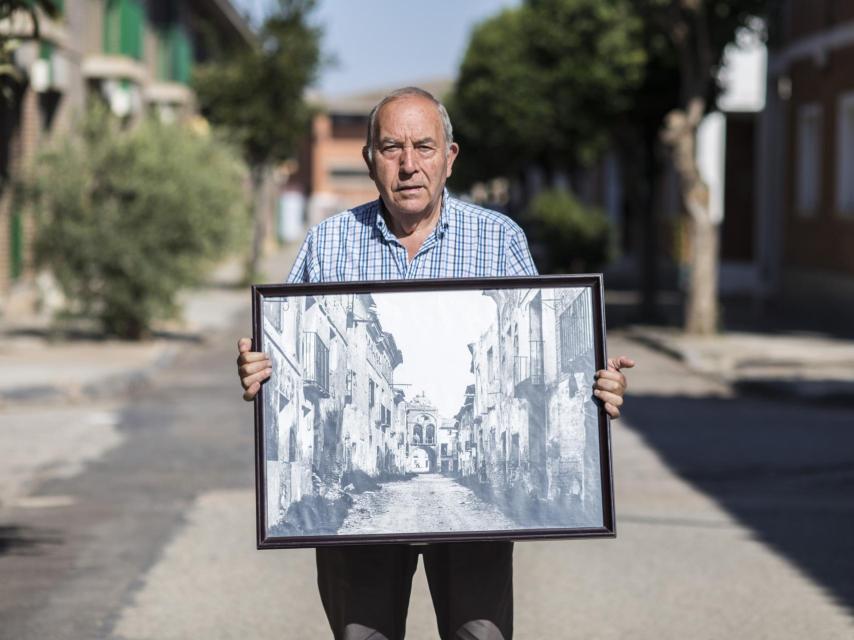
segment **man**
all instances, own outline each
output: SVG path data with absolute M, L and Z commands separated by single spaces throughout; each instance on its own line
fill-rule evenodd
M 380 195 L 379 199 L 330 218 L 310 230 L 287 281 L 292 282 L 320 282 L 353 280 L 515 276 L 537 275 L 522 229 L 501 214 L 458 201 L 447 194 L 445 184 L 459 151 L 446 110 L 431 94 L 412 86 L 390 93 L 371 112 L 363 156 Z M 510 639 L 512 635 L 512 542 L 485 542 L 416 545 L 388 545 L 321 548 L 317 550 L 318 583 L 322 601 L 336 640 L 394 639 L 403 638 L 411 584 L 418 557 L 422 554 L 442 639 Z M 594 392 L 613 419 L 619 416 L 627 381 L 619 369 L 635 365 L 628 357 L 609 361 L 609 368 L 598 372 Z M 245 400 L 252 400 L 271 371 L 271 363 L 264 353 L 250 352 L 251 339 L 239 340 L 238 368 Z

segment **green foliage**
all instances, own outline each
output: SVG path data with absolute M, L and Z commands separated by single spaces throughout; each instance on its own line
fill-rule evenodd
M 768 0 L 702 0 L 700 17 L 680 7 L 679 0 L 529 0 L 517 8 L 508 9 L 479 25 L 473 32 L 448 104 L 462 151 L 452 180 L 455 187 L 466 188 L 474 182 L 499 176 L 514 177 L 532 165 L 547 171 L 571 169 L 593 162 L 618 133 L 632 127 L 657 130 L 666 113 L 680 106 L 685 93 L 697 88 L 682 86 L 680 63 L 685 63 L 673 40 L 680 36 L 697 43 L 709 41 L 708 64 L 690 77 L 710 99 L 716 92 L 715 77 L 725 45 L 733 41 L 736 29 L 750 25 L 752 16 L 765 16 Z
M 235 142 L 241 146 L 252 167 L 291 158 L 297 142 L 305 132 L 311 113 L 303 98 L 305 89 L 315 80 L 321 60 L 319 29 L 309 25 L 308 17 L 315 4 L 313 0 L 279 0 L 278 9 L 266 19 L 259 32 L 259 46 L 252 49 L 226 52 L 217 59 L 195 69 L 193 83 L 203 112 L 213 124 L 224 127 Z
M 612 257 L 611 227 L 605 213 L 598 208 L 586 206 L 566 190 L 554 189 L 541 192 L 531 203 L 526 217 L 532 224 L 532 235 L 541 242 L 546 251 L 549 263 L 547 271 L 555 273 L 592 271 L 601 267 Z
M 459 161 L 462 181 L 512 175 L 533 163 L 552 171 L 588 164 L 604 149 L 616 117 L 628 108 L 632 91 L 642 82 L 646 55 L 641 38 L 642 25 L 627 0 L 538 0 L 505 11 L 475 28 L 449 104 L 463 151 Z
M 99 320 L 106 333 L 136 340 L 150 332 L 153 321 L 175 315 L 177 291 L 198 281 L 209 261 L 220 258 L 240 237 L 248 219 L 244 193 L 245 167 L 231 147 L 212 137 L 196 133 L 180 125 L 164 125 L 152 119 L 129 131 L 122 131 L 117 122 L 99 108 L 89 114 L 78 131 L 41 153 L 22 191 L 29 207 L 38 218 L 34 249 L 37 263 L 51 269 L 76 313 Z

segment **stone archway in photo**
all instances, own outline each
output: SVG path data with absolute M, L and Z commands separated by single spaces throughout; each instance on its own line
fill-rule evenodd
M 411 449 L 407 464 L 407 471 L 417 473 L 431 473 L 436 471 L 436 453 L 434 447 L 424 446 L 415 446 Z

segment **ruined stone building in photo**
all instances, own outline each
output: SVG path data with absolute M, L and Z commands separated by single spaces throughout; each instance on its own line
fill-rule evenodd
M 485 292 L 496 302 L 496 320 L 470 348 L 474 386 L 457 415 L 458 468 L 463 475 L 475 475 L 495 488 L 520 488 L 543 499 L 577 501 L 594 509 L 600 502 L 599 490 L 598 411 L 592 397 L 593 373 L 595 366 L 590 289 L 508 289 Z
M 338 488 L 346 472 L 360 471 L 372 476 L 404 473 L 406 464 L 406 446 L 402 414 L 403 394 L 393 389 L 393 371 L 402 361 L 402 355 L 390 333 L 384 331 L 378 319 L 372 297 L 368 294 L 299 297 L 269 300 L 264 304 L 263 323 L 265 346 L 273 362 L 274 374 L 264 388 L 266 433 L 265 438 L 266 473 L 269 487 L 280 487 L 278 494 L 268 492 L 268 514 L 282 519 L 290 505 L 307 495 Z

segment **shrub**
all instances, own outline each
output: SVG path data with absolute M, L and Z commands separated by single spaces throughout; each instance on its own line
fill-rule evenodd
M 548 272 L 578 272 L 591 271 L 601 267 L 612 257 L 611 236 L 610 224 L 604 212 L 597 208 L 585 206 L 570 193 L 564 190 L 553 189 L 544 191 L 534 198 L 529 207 L 527 217 L 533 223 L 535 240 L 545 249 L 549 263 Z
M 106 334 L 135 339 L 148 335 L 154 321 L 175 316 L 178 290 L 196 283 L 213 260 L 220 258 L 242 238 L 248 222 L 244 167 L 236 152 L 213 136 L 197 133 L 180 124 L 166 125 L 151 119 L 128 131 L 102 109 L 92 109 L 78 129 L 40 155 L 22 193 L 38 219 L 34 248 L 37 264 L 50 268 L 77 315 L 98 320 Z

